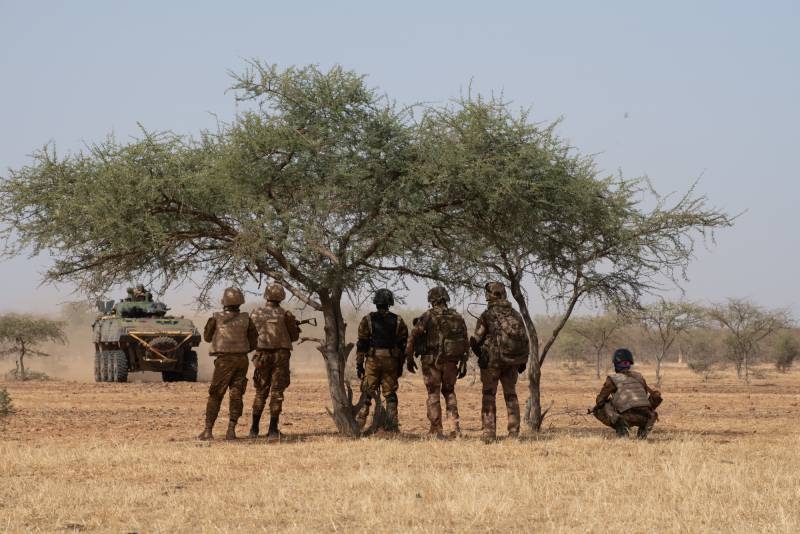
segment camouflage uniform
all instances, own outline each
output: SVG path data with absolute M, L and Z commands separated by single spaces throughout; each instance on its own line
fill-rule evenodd
M 385 429 L 394 432 L 399 431 L 397 388 L 398 390 L 398 378 L 402 372 L 403 353 L 408 335 L 408 329 L 402 318 L 384 308 L 362 318 L 358 328 L 357 357 L 357 367 L 363 371 L 361 390 L 367 398 L 358 411 L 356 419 L 362 429 L 365 425 L 370 411 L 371 399 L 376 398 L 379 386 L 384 396 L 386 403 L 386 418 Z
M 247 313 L 240 312 L 237 305 L 227 305 L 222 312 L 215 313 L 208 321 L 204 330 L 204 340 L 211 343 L 210 355 L 215 357 L 214 370 L 207 400 L 205 430 L 198 438 L 203 439 L 211 439 L 213 426 L 219 412 L 225 392 L 229 389 L 229 424 L 225 439 L 235 439 L 235 425 L 243 411 L 243 397 L 247 382 L 246 374 L 249 366 L 247 353 L 256 348 L 258 335 L 255 325 Z
M 266 397 L 270 398 L 269 406 L 271 419 L 271 427 L 275 427 L 273 434 L 277 434 L 277 420 L 281 413 L 285 390 L 290 384 L 290 361 L 292 342 L 299 339 L 300 329 L 293 314 L 280 306 L 279 302 L 269 301 L 266 305 L 253 312 L 252 319 L 259 333 L 256 353 L 253 357 L 254 368 L 253 382 L 256 389 L 253 405 L 253 423 L 250 433 L 251 437 L 257 437 L 259 422 L 266 404 Z
M 505 290 L 502 284 L 491 283 L 487 285 L 487 308 L 477 320 L 475 334 L 470 341 L 474 348 L 480 352 L 479 362 L 482 387 L 482 404 L 481 413 L 482 417 L 483 439 L 489 441 L 496 439 L 496 398 L 498 382 L 502 385 L 508 416 L 507 428 L 509 436 L 518 436 L 520 428 L 520 411 L 516 388 L 519 373 L 524 369 L 524 365 L 511 365 L 504 363 L 495 347 L 498 334 L 498 312 L 516 314 L 510 303 L 505 297 Z M 496 292 L 492 293 L 489 288 L 496 288 Z
M 622 370 L 613 375 L 608 376 L 596 398 L 596 408 L 593 412 L 594 416 L 604 425 L 614 428 L 619 436 L 623 437 L 628 435 L 628 428 L 634 426 L 638 428 L 637 436 L 641 439 L 645 439 L 659 417 L 655 409 L 661 402 L 660 392 L 649 387 L 641 374 L 631 370 Z
M 438 340 L 437 323 L 436 317 L 448 309 L 445 301 L 439 301 L 419 318 L 411 331 L 406 348 L 406 360 L 409 371 L 413 372 L 416 367 L 413 361 L 414 346 L 420 338 L 425 338 L 425 350 L 421 357 L 421 363 L 424 381 L 428 395 L 426 404 L 427 410 L 427 416 L 430 422 L 429 434 L 442 437 L 443 428 L 440 396 L 444 396 L 447 414 L 453 423 L 455 435 L 460 434 L 460 424 L 455 387 L 458 378 L 465 375 L 467 352 L 458 360 L 444 358 L 439 355 L 439 347 L 433 346 L 433 342 L 428 340 Z M 466 324 L 462 327 L 464 332 L 463 347 L 467 348 Z

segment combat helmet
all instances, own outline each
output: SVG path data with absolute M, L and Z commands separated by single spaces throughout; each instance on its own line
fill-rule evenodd
M 245 301 L 244 295 L 240 289 L 236 287 L 229 287 L 224 290 L 223 296 L 221 301 L 223 306 L 238 306 L 242 305 Z
M 490 302 L 498 300 L 505 300 L 507 297 L 505 286 L 499 282 L 488 282 L 484 287 L 485 291 L 485 295 L 487 302 Z
M 432 287 L 428 292 L 427 299 L 430 304 L 435 304 L 439 302 L 449 302 L 450 297 L 447 291 L 444 287 L 440 286 Z
M 388 308 L 394 305 L 394 297 L 392 292 L 389 289 L 383 288 L 377 290 L 374 295 L 373 299 L 373 303 L 379 308 Z
M 273 283 L 268 285 L 264 293 L 264 297 L 267 301 L 274 302 L 279 302 L 283 301 L 286 297 L 286 293 L 284 287 L 277 283 Z
M 629 369 L 633 365 L 634 361 L 632 353 L 629 349 L 625 348 L 618 348 L 614 353 L 612 359 L 613 364 L 616 372 L 618 372 Z

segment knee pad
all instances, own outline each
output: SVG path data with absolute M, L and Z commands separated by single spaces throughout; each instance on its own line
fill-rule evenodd
M 452 394 L 454 391 L 454 386 L 452 385 L 446 384 L 442 386 L 441 390 L 442 394 L 447 395 Z
M 430 395 L 437 395 L 440 393 L 440 389 L 443 393 L 443 388 L 440 388 L 437 384 L 437 386 L 430 385 L 426 385 L 427 393 Z
M 518 397 L 516 393 L 511 393 L 509 394 L 505 394 L 504 397 L 506 402 L 517 402 Z
M 395 392 L 391 392 L 385 396 L 386 403 L 389 404 L 397 404 L 398 402 L 398 398 L 396 393 Z
M 483 389 L 482 392 L 483 396 L 495 396 L 496 394 L 496 390 L 492 389 Z

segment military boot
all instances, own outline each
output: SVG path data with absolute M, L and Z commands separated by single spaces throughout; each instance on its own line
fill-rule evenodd
M 629 433 L 629 428 L 627 423 L 621 418 L 619 418 L 613 427 L 616 432 L 616 436 L 622 438 L 628 437 Z
M 271 416 L 269 426 L 267 437 L 267 442 L 276 442 L 281 439 L 281 435 L 278 429 L 279 416 Z
M 442 441 L 446 440 L 441 426 L 434 425 L 432 424 L 429 430 L 428 435 L 429 438 L 438 440 Z
M 249 438 L 257 438 L 259 434 L 260 421 L 262 414 L 260 413 L 253 413 L 252 420 L 252 424 L 249 433 Z
M 450 434 L 451 439 L 452 438 L 460 438 L 462 434 L 461 431 L 460 421 L 456 420 L 454 422 L 453 429 Z
M 399 433 L 398 405 L 396 400 L 387 399 L 386 405 L 386 409 L 385 430 L 392 433 Z
M 198 440 L 207 441 L 207 440 L 211 440 L 213 439 L 213 435 L 212 430 L 213 428 L 213 424 L 209 426 L 210 425 L 206 424 L 204 431 L 200 433 L 197 437 Z
M 197 436 L 197 440 L 209 440 L 213 439 L 212 430 L 220 408 L 220 404 L 218 400 L 210 396 L 207 402 L 205 427 L 203 432 Z
M 236 438 L 235 430 L 237 422 L 235 421 L 229 421 L 229 423 L 225 438 L 227 440 L 235 440 Z

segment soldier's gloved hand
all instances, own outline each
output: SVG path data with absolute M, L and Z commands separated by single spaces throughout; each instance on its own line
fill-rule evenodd
M 527 364 L 525 363 L 521 364 L 517 367 L 517 369 L 519 374 L 521 374 L 525 371 Z
M 475 355 L 480 358 L 481 354 L 480 347 L 477 340 L 473 335 L 469 339 L 469 343 L 472 350 Z
M 406 368 L 410 373 L 414 373 L 416 372 L 417 366 L 414 360 L 413 356 L 411 356 L 406 358 Z
M 357 376 L 359 379 L 363 379 L 365 375 L 365 371 L 364 362 L 362 361 L 357 361 L 356 366 Z
M 458 374 L 456 378 L 461 379 L 465 377 L 467 373 L 467 361 L 465 360 L 461 360 L 458 365 Z

